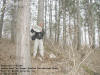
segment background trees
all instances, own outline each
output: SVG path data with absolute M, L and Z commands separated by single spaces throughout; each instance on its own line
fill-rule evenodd
M 79 62 L 78 58 L 74 58 L 78 55 L 79 52 L 80 54 L 80 58 L 83 58 L 88 50 L 86 50 L 82 51 L 83 48 L 87 48 L 87 46 L 91 50 L 95 48 L 100 48 L 100 0 L 31 0 L 31 2 L 28 1 L 30 0 L 17 0 L 19 1 L 13 0 L 1 0 L 0 5 L 0 38 L 6 38 L 12 40 L 13 43 L 16 44 L 16 53 L 18 60 L 18 62 L 21 61 L 19 64 L 23 64 L 26 67 L 30 65 L 31 65 L 30 58 L 30 30 L 32 25 L 36 25 L 42 23 L 44 23 L 45 37 L 45 48 L 48 44 L 50 50 L 53 52 L 55 49 L 56 51 L 55 52 L 56 54 L 59 50 L 61 54 L 62 52 L 69 56 L 70 60 L 74 62 L 74 67 L 77 61 L 78 62 Z M 72 56 L 72 60 L 71 58 Z
M 63 1 L 59 0 L 52 1 L 50 0 L 45 0 L 42 4 L 46 6 L 37 10 L 38 5 L 37 7 L 38 2 L 37 4 L 38 1 L 34 1 L 34 0 L 31 2 L 31 21 L 32 25 L 36 25 L 38 21 L 39 24 L 39 20 L 43 20 L 41 21 L 45 23 L 44 28 L 46 32 L 46 35 L 44 36 L 48 36 L 45 38 L 49 38 L 52 39 L 57 42 L 63 40 L 64 40 L 64 44 L 65 42 L 68 46 L 68 42 L 70 38 L 73 44 L 76 43 L 79 48 L 79 45 L 83 45 L 83 44 L 88 46 L 91 47 L 99 46 L 99 44 L 100 44 L 98 40 L 100 40 L 99 37 L 100 37 L 99 32 L 100 28 L 99 17 L 99 9 L 100 7 L 99 2 L 98 0 L 94 1 L 92 0 L 88 1 L 84 0 L 66 0 L 67 1 L 61 0 Z M 2 6 L 0 10 L 1 10 L 0 29 L 0 37 L 3 30 L 3 36 L 5 35 L 10 38 L 10 34 L 11 36 L 11 38 L 14 42 L 14 38 L 16 37 L 16 32 L 14 28 L 16 28 L 15 26 L 16 22 L 15 9 L 16 11 L 15 5 L 16 7 L 16 1 L 10 1 L 2 0 L 1 5 Z M 40 14 L 40 12 L 38 12 L 42 9 L 45 9 L 45 11 L 42 11 L 41 14 L 43 14 L 41 18 L 36 14 Z M 7 23 L 7 22 L 9 22 L 8 26 Z M 44 14 L 45 16 L 45 17 L 43 16 Z M 8 32 L 9 30 L 9 34 Z M 12 18 L 9 18 L 10 17 Z

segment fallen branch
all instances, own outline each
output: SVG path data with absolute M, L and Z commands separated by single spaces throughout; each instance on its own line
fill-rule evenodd
M 76 73 L 78 71 L 81 65 L 90 55 L 93 51 L 90 51 L 85 58 L 81 61 L 76 70 Z

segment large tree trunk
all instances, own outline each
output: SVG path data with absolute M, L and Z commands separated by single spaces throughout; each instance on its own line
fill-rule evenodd
M 4 17 L 6 5 L 6 0 L 3 0 L 3 4 L 2 8 L 1 12 L 2 10 L 1 14 L 0 25 L 0 39 L 2 37 L 2 33 L 3 25 Z
M 30 4 L 29 0 L 21 0 L 17 2 L 19 3 L 17 4 L 19 4 L 17 8 L 17 12 L 16 10 L 17 14 L 17 18 L 16 16 L 17 20 L 16 25 L 17 29 L 16 27 L 17 31 L 16 46 L 17 50 L 16 51 L 16 55 L 17 61 L 15 62 L 19 65 L 23 65 L 21 66 L 25 68 L 31 67 L 31 63 L 30 52 L 30 39 L 29 35 L 30 37 L 29 33 L 30 29 L 29 31 L 30 25 L 29 21 L 30 23 L 30 11 L 29 6 L 30 8 L 29 2 Z M 31 75 L 31 72 L 21 72 L 17 75 Z

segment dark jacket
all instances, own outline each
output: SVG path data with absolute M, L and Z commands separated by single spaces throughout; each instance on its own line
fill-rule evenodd
M 35 36 L 36 32 L 32 29 L 31 28 L 31 32 L 33 35 L 31 37 L 32 40 L 35 40 Z
M 44 30 L 41 31 L 43 32 L 37 32 L 32 29 L 31 28 L 31 32 L 35 34 L 32 36 L 32 40 L 39 39 L 43 39 L 44 34 Z

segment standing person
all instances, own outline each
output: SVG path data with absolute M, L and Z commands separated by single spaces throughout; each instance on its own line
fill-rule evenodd
M 34 48 L 33 53 L 34 59 L 36 57 L 38 48 L 39 48 L 39 52 L 42 58 L 44 57 L 44 51 L 43 40 L 44 32 L 43 28 L 43 24 L 42 23 L 38 25 L 31 30 L 32 33 L 32 30 L 35 34 L 35 39 L 33 38 L 35 40 L 34 43 Z

